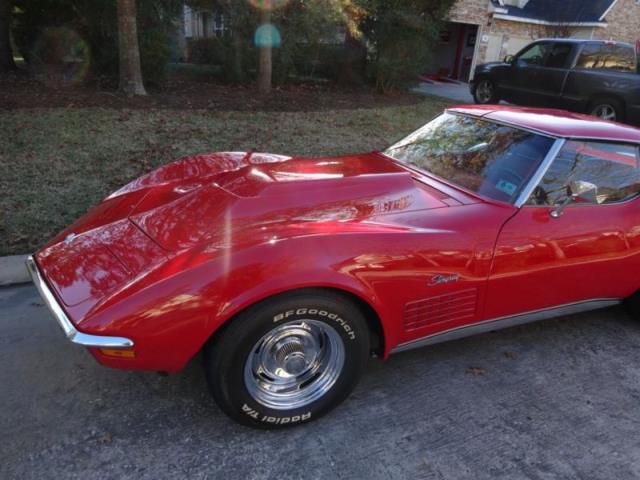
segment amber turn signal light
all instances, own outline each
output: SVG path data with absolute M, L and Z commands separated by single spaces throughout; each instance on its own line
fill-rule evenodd
M 101 353 L 106 356 L 124 358 L 134 358 L 135 354 L 134 350 L 126 349 L 115 349 L 99 348 Z

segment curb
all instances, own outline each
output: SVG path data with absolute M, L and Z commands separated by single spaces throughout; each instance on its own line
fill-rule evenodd
M 27 283 L 31 281 L 30 277 L 27 271 L 25 264 L 28 255 L 16 255 L 10 256 L 0 257 L 0 286 L 7 286 L 16 284 Z

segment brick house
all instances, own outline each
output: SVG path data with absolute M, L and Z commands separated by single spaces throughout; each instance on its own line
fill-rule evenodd
M 446 25 L 441 33 L 440 44 L 426 72 L 467 82 L 476 64 L 499 60 L 510 54 L 514 54 L 534 39 L 548 37 L 566 37 L 604 39 L 636 43 L 640 38 L 640 0 L 458 0 L 449 13 Z

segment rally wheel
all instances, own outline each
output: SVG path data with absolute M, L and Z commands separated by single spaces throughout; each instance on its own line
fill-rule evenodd
M 369 353 L 369 334 L 365 318 L 358 308 L 345 296 L 330 291 L 318 290 L 301 290 L 264 301 L 239 314 L 217 335 L 210 341 L 205 350 L 205 368 L 208 382 L 214 398 L 224 412 L 238 422 L 255 428 L 272 429 L 294 426 L 317 419 L 342 402 L 354 388 L 365 366 Z

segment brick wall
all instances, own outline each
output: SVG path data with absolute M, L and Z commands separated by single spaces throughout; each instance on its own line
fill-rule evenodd
M 458 0 L 451 9 L 449 13 L 449 19 L 454 22 L 478 24 L 485 24 L 489 18 L 489 6 L 490 0 Z
M 608 25 L 606 29 L 597 29 L 595 33 L 594 38 L 610 39 L 635 43 L 640 37 L 640 4 L 636 3 L 636 0 L 618 0 L 614 7 L 609 13 L 606 18 Z
M 479 25 L 477 37 L 478 44 L 472 68 L 472 72 L 476 65 L 484 62 L 486 56 L 487 46 L 486 42 L 480 41 L 486 32 L 487 24 L 490 20 L 489 7 L 490 0 L 458 0 L 451 9 L 448 16 L 448 21 Z

